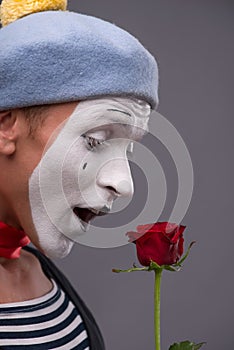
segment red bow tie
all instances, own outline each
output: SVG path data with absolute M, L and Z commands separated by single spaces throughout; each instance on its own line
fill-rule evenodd
M 30 243 L 30 241 L 24 231 L 20 230 L 19 230 L 0 221 L 0 257 L 2 257 L 10 259 L 15 259 L 20 257 L 20 253 L 22 248 L 23 247 Z

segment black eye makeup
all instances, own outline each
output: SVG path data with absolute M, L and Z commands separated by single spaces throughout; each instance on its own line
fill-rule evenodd
M 134 142 L 129 139 L 128 140 L 128 135 L 126 131 L 126 127 L 123 128 L 123 125 L 117 123 L 113 125 L 108 125 L 104 130 L 103 126 L 101 129 L 98 128 L 90 130 L 86 133 L 82 135 L 86 149 L 89 151 L 98 151 L 103 149 L 103 146 L 108 146 L 112 145 L 111 140 L 125 140 L 125 152 L 128 158 L 131 158 L 133 155 L 133 150 Z
M 106 140 L 106 139 L 94 137 L 86 134 L 83 134 L 82 136 L 85 141 L 86 147 L 88 150 L 89 151 L 94 151 L 96 150 L 103 145 L 108 144 L 110 143 Z M 126 147 L 126 154 L 129 159 L 133 157 L 134 143 L 135 142 L 130 142 L 128 145 L 127 149 Z
M 97 148 L 105 143 L 105 140 L 92 137 L 93 136 L 89 136 L 84 134 L 84 135 L 81 136 L 85 139 L 86 145 L 89 151 L 93 151 Z

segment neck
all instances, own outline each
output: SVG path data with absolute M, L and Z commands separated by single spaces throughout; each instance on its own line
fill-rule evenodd
M 6 197 L 1 193 L 0 194 L 0 222 L 4 222 L 4 223 L 17 229 L 21 229 L 20 225 L 18 223 L 17 217 L 15 216 L 14 211 L 12 207 Z

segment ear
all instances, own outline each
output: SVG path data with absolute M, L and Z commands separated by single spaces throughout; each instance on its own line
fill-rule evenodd
M 16 123 L 16 116 L 15 112 L 12 110 L 8 111 L 0 112 L 0 154 L 8 156 L 13 154 L 15 151 L 16 147 L 15 142 L 17 137 L 16 132 L 16 127 L 15 129 Z

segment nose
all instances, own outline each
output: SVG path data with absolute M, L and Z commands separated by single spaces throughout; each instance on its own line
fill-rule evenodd
M 119 159 L 117 158 L 107 162 L 102 165 L 98 172 L 97 177 L 97 185 L 102 188 L 110 192 L 113 196 L 118 197 L 132 197 L 134 192 L 134 187 L 130 167 L 127 159 Z

